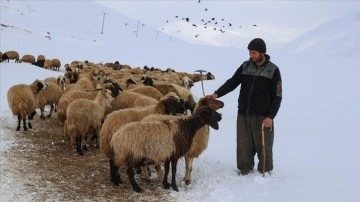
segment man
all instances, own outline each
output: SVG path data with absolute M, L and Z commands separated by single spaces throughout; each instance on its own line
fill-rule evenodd
M 240 92 L 238 100 L 237 133 L 237 167 L 240 171 L 241 175 L 246 175 L 253 171 L 254 165 L 254 157 L 256 153 L 259 160 L 257 170 L 263 174 L 262 134 L 262 125 L 264 125 L 265 147 L 265 172 L 269 172 L 273 170 L 273 155 L 272 150 L 274 138 L 274 119 L 280 107 L 282 99 L 282 82 L 279 68 L 275 64 L 270 61 L 270 57 L 266 52 L 266 43 L 260 38 L 255 38 L 249 43 L 248 47 L 250 59 L 244 62 L 236 71 L 233 76 L 229 79 L 211 95 L 207 95 L 215 99 L 225 95 L 235 89 L 241 84 Z

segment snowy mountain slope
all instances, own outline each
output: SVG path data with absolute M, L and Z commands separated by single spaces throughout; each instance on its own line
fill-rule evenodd
M 325 55 L 352 56 L 360 56 L 360 10 L 349 13 L 344 16 L 327 22 L 315 29 L 299 37 L 283 48 L 294 53 L 304 53 L 320 55 Z

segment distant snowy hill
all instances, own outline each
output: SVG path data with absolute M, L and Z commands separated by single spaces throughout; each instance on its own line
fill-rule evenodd
M 171 67 L 179 71 L 193 71 L 200 68 L 210 71 L 223 66 L 239 66 L 237 59 L 240 50 L 236 49 L 210 46 L 205 47 L 196 46 L 153 28 L 136 20 L 119 13 L 94 1 L 2 1 L 1 8 L 0 28 L 1 32 L 1 42 L 0 51 L 17 50 L 21 56 L 25 54 L 31 54 L 35 55 L 44 54 L 48 59 L 59 58 L 63 64 L 68 63 L 74 60 L 88 60 L 94 62 L 113 62 L 118 61 L 122 64 L 128 64 L 134 67 L 152 66 L 166 69 Z M 209 58 L 219 58 L 220 53 L 222 59 L 215 62 L 209 60 Z M 103 19 L 105 24 L 101 35 Z M 84 10 L 92 15 L 84 15 Z M 188 50 L 179 52 L 178 50 Z M 80 7 L 82 11 L 78 12 Z
M 344 16 L 327 22 L 323 24 L 317 28 L 299 37 L 284 47 L 284 49 L 294 53 L 304 53 L 322 55 L 354 56 L 360 56 L 360 10 L 359 10 Z

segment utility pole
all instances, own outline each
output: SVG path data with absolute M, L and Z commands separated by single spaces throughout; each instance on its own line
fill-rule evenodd
M 137 21 L 136 35 L 136 38 L 138 34 L 138 30 L 140 21 Z
M 103 18 L 102 29 L 101 34 L 103 34 L 104 25 L 105 17 L 105 15 L 108 13 L 103 12 L 104 16 L 103 14 Z

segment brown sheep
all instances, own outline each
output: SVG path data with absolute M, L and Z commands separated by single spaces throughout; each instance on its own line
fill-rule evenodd
M 148 106 L 155 105 L 159 102 L 155 99 L 138 93 L 128 91 L 124 91 L 124 92 L 115 98 L 111 104 L 112 105 L 112 109 L 113 111 L 121 109 L 136 107 L 143 107 Z
M 185 111 L 184 102 L 175 93 L 171 92 L 163 97 L 156 105 L 147 107 L 143 107 L 123 109 L 115 111 L 109 114 L 106 118 L 99 134 L 100 136 L 100 148 L 102 152 L 109 158 L 110 166 L 111 168 L 113 165 L 113 159 L 112 152 L 110 148 L 110 141 L 113 133 L 122 126 L 127 123 L 139 121 L 145 117 L 151 114 L 171 114 L 175 115 L 178 113 L 182 113 Z M 148 179 L 148 176 L 145 177 Z
M 50 59 L 46 59 L 44 62 L 44 66 L 42 66 L 46 69 L 51 69 L 51 60 Z
M 19 131 L 20 129 L 21 120 L 23 120 L 23 128 L 25 132 L 28 129 L 26 125 L 26 116 L 28 116 L 28 126 L 31 130 L 32 129 L 32 125 L 31 125 L 30 121 L 36 113 L 35 111 L 36 107 L 36 96 L 42 89 L 46 89 L 48 87 L 47 86 L 44 81 L 35 80 L 32 84 L 28 85 L 24 84 L 18 84 L 13 86 L 8 90 L 7 95 L 8 103 L 13 115 L 18 117 L 18 125 L 16 130 Z
M 178 159 L 184 155 L 189 150 L 197 130 L 206 124 L 217 130 L 219 126 L 218 122 L 222 119 L 220 114 L 208 107 L 202 107 L 193 114 L 185 118 L 174 120 L 147 122 L 134 122 L 126 124 L 114 133 L 110 143 L 114 156 L 114 162 L 116 167 L 119 168 L 125 166 L 127 167 L 126 172 L 134 191 L 138 192 L 142 192 L 142 190 L 138 185 L 134 178 L 134 168 L 142 165 L 151 164 L 160 165 L 165 161 L 165 175 L 162 182 L 164 188 L 169 190 L 170 186 L 175 190 L 178 191 L 178 187 L 176 183 L 176 170 Z M 172 179 L 170 184 L 167 179 L 171 162 L 172 168 Z M 120 183 L 121 179 L 114 175 L 111 177 L 113 181 Z
M 51 62 L 50 66 L 51 68 L 52 69 L 56 71 L 60 71 L 59 70 L 61 66 L 61 63 L 59 59 L 52 59 Z
M 194 158 L 198 158 L 199 155 L 207 148 L 209 139 L 209 125 L 205 125 L 197 131 L 194 137 L 191 147 L 185 154 L 185 166 L 186 170 L 184 178 L 184 180 L 186 184 L 190 184 L 191 182 L 191 176 L 193 161 Z M 217 109 L 223 108 L 224 104 L 223 102 L 219 100 L 215 100 L 211 98 L 203 97 L 198 102 L 196 108 L 195 106 L 195 111 L 200 108 L 203 107 L 208 107 L 214 110 L 219 110 Z M 172 120 L 180 119 L 183 117 L 187 117 L 185 116 L 176 116 L 162 115 L 164 116 L 156 115 L 150 115 L 141 120 L 145 122 L 159 121 Z
M 47 86 L 48 86 L 47 90 L 43 91 L 40 91 L 37 95 L 37 107 L 40 108 L 41 113 L 40 118 L 45 119 L 44 111 L 45 105 L 50 105 L 51 108 L 49 114 L 46 116 L 49 118 L 54 110 L 57 111 L 57 107 L 59 100 L 63 93 L 62 89 L 60 87 L 57 83 L 50 82 L 46 82 Z
M 33 64 L 31 63 L 35 63 L 35 57 L 33 55 L 27 54 L 28 55 L 23 55 L 21 61 L 22 62 L 29 63 Z
M 67 114 L 66 115 L 67 111 L 66 111 L 68 107 L 71 102 L 77 99 L 83 98 L 85 99 L 94 100 L 96 96 L 96 91 L 91 91 L 89 92 L 81 90 L 73 90 L 75 91 L 70 91 L 63 93 L 63 94 L 60 98 L 58 104 L 57 118 L 63 123 L 65 122 Z M 114 97 L 118 96 L 121 90 L 122 89 L 117 88 L 116 84 L 106 84 L 101 88 L 105 88 L 111 90 L 113 97 Z M 106 109 L 106 113 L 110 113 L 110 109 L 112 108 Z
M 86 149 L 82 144 L 82 138 L 86 141 L 88 134 L 93 134 L 93 137 L 97 138 L 104 118 L 104 114 L 106 107 L 110 107 L 110 102 L 114 99 L 111 94 L 111 90 L 103 89 L 97 93 L 95 100 L 82 99 L 78 99 L 72 102 L 69 106 L 67 110 L 67 117 L 64 126 L 64 135 L 70 137 L 71 143 L 73 146 L 75 143 L 76 150 L 79 155 L 83 155 L 83 148 Z M 97 148 L 99 145 L 97 140 L 97 142 Z
M 15 63 L 18 63 L 19 61 L 19 53 L 16 51 L 8 51 L 4 53 L 3 52 L 2 58 L 1 56 L 2 62 L 6 60 L 9 62 L 9 60 L 15 60 Z
M 46 59 L 44 55 L 38 55 L 37 60 L 38 61 L 45 61 L 45 59 Z

